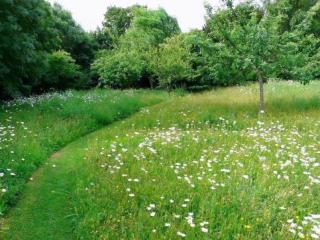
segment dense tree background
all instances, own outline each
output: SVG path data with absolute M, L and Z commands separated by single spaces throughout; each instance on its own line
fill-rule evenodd
M 0 2 L 0 91 L 2 98 L 18 96 L 21 93 L 31 93 L 32 89 L 40 80 L 45 64 L 46 52 L 58 47 L 59 41 L 55 33 L 53 23 L 53 15 L 51 10 L 49 4 L 41 0 L 20 1 L 4 0 Z
M 59 49 L 62 49 L 70 53 L 73 58 L 75 59 L 76 63 L 80 65 L 83 69 L 89 69 L 92 61 L 95 55 L 96 50 L 98 49 L 98 45 L 94 38 L 93 34 L 88 33 L 83 30 L 74 20 L 69 12 L 65 10 L 58 4 L 54 4 L 53 8 L 53 15 L 54 27 L 59 39 Z
M 26 1 L 14 0 L 2 0 L 0 3 L 0 95 L 2 99 L 10 98 L 35 93 L 39 93 L 53 89 L 60 90 L 60 89 L 85 87 L 90 80 L 83 81 L 83 75 L 81 82 L 72 80 L 75 84 L 70 84 L 70 81 L 64 81 L 63 77 L 67 67 L 71 67 L 68 71 L 77 71 L 77 80 L 80 75 L 86 74 L 88 77 L 91 63 L 99 46 L 93 34 L 85 32 L 73 19 L 70 13 L 57 4 L 53 6 L 43 0 L 30 0 Z M 52 64 L 52 57 L 61 54 L 60 50 L 68 53 L 55 61 L 62 61 L 58 64 Z M 52 78 L 52 73 L 53 71 L 57 72 L 55 78 Z M 65 86 L 56 83 L 57 81 L 66 83 Z M 73 64 L 64 65 L 66 57 L 68 62 Z M 56 80 L 57 76 L 59 76 L 60 80 Z M 63 67 L 61 69 L 57 68 L 59 66 Z
M 51 5 L 44 0 L 1 0 L 0 8 L 0 98 L 5 99 L 48 91 L 72 88 L 84 88 L 92 86 L 120 88 L 145 87 L 166 89 L 183 88 L 190 90 L 200 90 L 218 86 L 228 86 L 254 81 L 260 82 L 261 98 L 260 106 L 263 110 L 263 83 L 271 78 L 296 80 L 305 83 L 320 77 L 320 3 L 316 0 L 287 0 L 265 1 L 260 5 L 248 2 L 235 5 L 232 0 L 225 0 L 225 7 L 218 10 L 206 3 L 206 23 L 203 29 L 182 33 L 176 19 L 168 15 L 164 9 L 151 10 L 143 6 L 135 5 L 126 8 L 109 7 L 105 15 L 102 27 L 93 32 L 87 33 L 75 22 L 70 13 L 57 4 Z

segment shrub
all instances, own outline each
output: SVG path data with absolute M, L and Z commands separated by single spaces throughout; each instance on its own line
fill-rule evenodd
M 109 86 L 115 88 L 130 88 L 138 85 L 139 82 L 145 68 L 144 66 L 145 64 L 137 52 L 133 51 L 127 51 L 129 52 L 121 51 L 102 51 L 100 55 L 96 60 L 92 66 L 92 70 L 98 74 L 99 78 L 99 86 Z
M 150 62 L 150 68 L 155 74 L 158 78 L 160 87 L 166 88 L 170 90 L 173 88 L 181 87 L 185 87 L 190 77 L 192 69 L 191 64 L 190 52 L 189 47 L 184 40 L 184 35 L 178 35 L 168 39 L 165 43 L 161 45 L 158 54 L 156 52 L 152 54 L 153 56 Z
M 70 88 L 81 88 L 85 86 L 86 82 L 84 76 L 80 70 L 80 66 L 76 64 L 74 59 L 70 55 L 70 54 L 64 51 L 59 51 L 48 54 L 47 61 L 47 67 L 44 76 L 43 80 L 40 85 L 42 89 L 53 89 L 62 90 Z

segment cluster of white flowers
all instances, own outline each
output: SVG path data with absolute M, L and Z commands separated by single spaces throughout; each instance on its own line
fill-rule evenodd
M 316 239 L 320 239 L 320 214 L 310 214 L 306 216 L 302 220 L 299 225 L 294 219 L 290 219 L 287 221 L 289 229 L 289 232 L 303 239 L 307 237 L 309 240 L 309 238 Z
M 220 118 L 217 125 L 203 128 L 203 123 L 190 122 L 184 127 L 173 126 L 169 127 L 161 127 L 160 121 L 156 121 L 158 126 L 151 130 L 134 128 L 123 136 L 116 136 L 112 143 L 102 148 L 99 164 L 108 173 L 124 180 L 123 185 L 129 195 L 128 201 L 137 201 L 137 199 L 149 199 L 145 206 L 147 216 L 154 220 L 163 221 L 162 225 L 167 229 L 178 229 L 177 236 L 186 238 L 190 230 L 199 234 L 213 234 L 209 227 L 212 220 L 205 214 L 196 214 L 191 210 L 195 200 L 193 196 L 197 196 L 199 188 L 219 194 L 230 186 L 244 186 L 249 187 L 260 178 L 277 184 L 278 189 L 285 185 L 290 190 L 286 196 L 298 198 L 307 194 L 320 183 L 319 140 L 313 128 L 301 129 L 293 125 L 289 127 L 277 122 L 266 123 L 258 120 L 254 125 L 247 128 L 238 127 L 236 122 Z M 310 236 L 316 238 L 319 229 L 316 224 L 308 228 L 313 232 L 307 233 L 305 224 L 297 227 L 293 221 L 288 230 L 300 237 Z M 182 188 L 179 193 L 159 192 L 170 181 L 161 177 L 163 173 Z M 161 194 L 161 198 L 151 198 L 144 195 L 146 185 L 157 195 Z M 288 201 L 278 206 L 279 210 L 285 210 L 294 208 L 292 201 Z M 244 228 L 248 229 L 252 226 L 244 224 Z M 230 141 L 237 137 L 240 141 Z M 150 231 L 158 228 L 154 225 Z M 147 110 L 143 114 L 150 114 Z M 179 113 L 184 116 L 185 112 Z M 316 221 L 315 216 L 312 223 Z
M 62 93 L 56 92 L 43 94 L 41 95 L 37 95 L 30 97 L 22 97 L 11 101 L 5 102 L 3 106 L 7 108 L 18 107 L 24 105 L 28 105 L 33 107 L 36 105 L 41 103 L 50 101 L 54 99 L 57 99 L 65 101 L 73 97 L 74 97 L 74 95 L 72 91 L 67 91 Z
M 8 184 L 10 178 L 16 177 L 19 173 L 15 170 L 18 165 L 23 163 L 25 159 L 24 158 L 18 159 L 16 155 L 15 142 L 19 140 L 16 133 L 17 129 L 22 131 L 24 135 L 22 136 L 25 138 L 32 133 L 25 125 L 24 121 L 15 121 L 11 115 L 10 117 L 10 112 L 7 111 L 9 115 L 3 122 L 0 122 L 0 186 L 1 192 L 0 190 L 0 195 L 7 193 L 10 187 Z

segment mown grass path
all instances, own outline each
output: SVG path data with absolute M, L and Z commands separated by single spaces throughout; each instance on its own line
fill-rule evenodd
M 138 111 L 144 107 L 156 104 L 168 98 L 166 93 L 158 91 L 129 90 L 125 91 L 107 90 L 96 90 L 86 91 L 70 91 L 63 93 L 53 93 L 27 98 L 19 99 L 0 105 L 0 220 L 11 208 L 15 206 L 26 183 L 32 174 L 53 153 L 59 150 L 68 144 L 89 133 L 99 129 L 111 123 L 125 118 Z
M 87 164 L 83 158 L 83 150 L 95 133 L 93 133 L 78 140 L 72 143 L 54 155 L 46 162 L 44 166 L 35 173 L 32 180 L 28 183 L 19 203 L 16 207 L 9 212 L 8 218 L 4 224 L 4 233 L 2 238 L 7 239 L 26 239 L 45 239 L 50 240 L 69 239 L 73 239 L 72 230 L 71 214 L 74 214 L 74 210 L 72 207 L 72 193 L 74 184 L 80 179 L 85 180 L 84 172 L 80 170 Z
M 0 239 L 17 240 L 33 240 L 38 239 L 55 240 L 66 239 L 71 240 L 76 238 L 73 234 L 73 229 L 76 210 L 72 197 L 76 195 L 76 185 L 82 182 L 87 182 L 87 177 L 88 171 L 84 171 L 89 163 L 85 160 L 86 148 L 92 145 L 96 136 L 101 132 L 105 132 L 115 124 L 121 123 L 121 119 L 107 126 L 80 138 L 69 144 L 59 151 L 53 154 L 32 176 L 26 186 L 20 198 L 21 199 L 15 207 L 11 209 L 5 219 L 0 220 Z

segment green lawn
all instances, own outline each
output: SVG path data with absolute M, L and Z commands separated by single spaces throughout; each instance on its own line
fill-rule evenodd
M 316 82 L 306 86 L 284 83 L 270 83 L 266 87 L 266 114 L 257 115 L 258 91 L 257 86 L 225 88 L 200 94 L 192 94 L 181 97 L 175 96 L 159 104 L 144 109 L 123 121 L 112 124 L 69 145 L 56 155 L 35 175 L 35 179 L 27 185 L 21 201 L 8 215 L 4 229 L 6 239 L 192 239 L 320 239 L 320 102 L 320 83 Z

